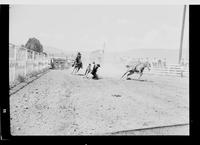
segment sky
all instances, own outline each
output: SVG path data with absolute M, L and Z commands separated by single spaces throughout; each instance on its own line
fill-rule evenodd
M 79 50 L 84 51 L 91 51 L 102 48 L 105 41 L 106 51 L 122 51 L 132 49 L 179 49 L 180 45 L 180 41 L 183 10 L 183 5 L 131 5 L 87 5 L 31 5 L 11 5 L 10 12 L 10 21 L 9 25 L 10 33 L 9 37 L 11 43 L 18 45 L 25 44 L 29 38 L 36 37 L 45 46 L 49 46 L 57 48 L 64 51 L 75 51 Z M 184 36 L 184 49 L 188 48 L 188 32 L 189 32 L 188 28 L 189 24 L 188 19 L 188 7 L 187 7 L 185 31 Z

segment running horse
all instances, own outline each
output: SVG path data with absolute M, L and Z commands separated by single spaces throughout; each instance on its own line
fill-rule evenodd
M 81 67 L 82 69 L 82 64 L 81 57 L 77 57 L 73 64 L 72 63 L 72 67 L 74 67 L 73 72 L 72 70 L 72 75 L 75 71 L 75 75 L 80 69 Z
M 133 67 L 126 72 L 121 78 L 123 78 L 126 74 L 127 76 L 127 80 L 128 79 L 128 75 L 129 76 L 135 73 L 139 73 L 141 75 L 137 78 L 140 79 L 143 74 L 144 69 L 147 67 L 150 72 L 150 68 L 151 66 L 149 62 L 144 62 L 146 63 L 139 63 L 134 67 Z

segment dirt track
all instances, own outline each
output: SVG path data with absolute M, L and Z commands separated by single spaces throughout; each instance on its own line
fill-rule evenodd
M 124 80 L 120 79 L 120 76 L 109 77 L 109 75 L 98 80 L 87 79 L 80 75 L 71 75 L 69 70 L 51 70 L 51 71 L 11 96 L 10 97 L 11 127 L 12 135 L 71 135 L 104 134 L 109 132 L 113 132 L 140 128 L 144 128 L 156 126 L 189 123 L 189 85 L 188 78 L 167 77 L 161 76 L 149 76 L 144 74 L 142 78 L 145 81 L 129 80 Z

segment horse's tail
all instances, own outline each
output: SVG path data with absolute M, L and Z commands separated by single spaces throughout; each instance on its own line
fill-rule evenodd
M 124 74 L 121 78 L 122 78 L 131 70 L 129 70 L 125 73 Z

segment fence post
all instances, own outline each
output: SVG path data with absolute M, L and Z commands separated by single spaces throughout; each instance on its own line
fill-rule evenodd
M 25 71 L 24 72 L 26 77 L 27 73 L 27 65 L 28 55 L 28 51 L 29 50 L 25 49 Z
M 15 62 L 14 69 L 14 73 L 13 82 L 16 78 L 16 72 L 17 58 L 17 49 L 15 45 L 14 46 L 14 64 Z
M 35 51 L 34 54 L 35 60 L 34 58 L 35 66 L 35 70 L 37 73 L 38 69 L 37 58 L 37 53 Z
M 32 56 L 31 63 L 32 65 L 31 72 L 35 71 L 34 70 L 34 51 L 30 51 L 32 52 Z
M 40 64 L 39 66 L 40 62 L 40 56 L 38 52 L 37 54 L 37 60 L 38 70 L 39 73 L 40 69 Z
M 36 54 L 36 59 L 37 69 L 37 73 L 39 70 L 39 57 L 37 51 Z
M 35 71 L 35 52 L 33 50 L 33 63 L 32 61 L 33 65 L 33 71 Z
M 42 63 L 41 59 L 42 55 L 43 54 L 39 53 L 39 71 L 41 71 L 41 61 Z

